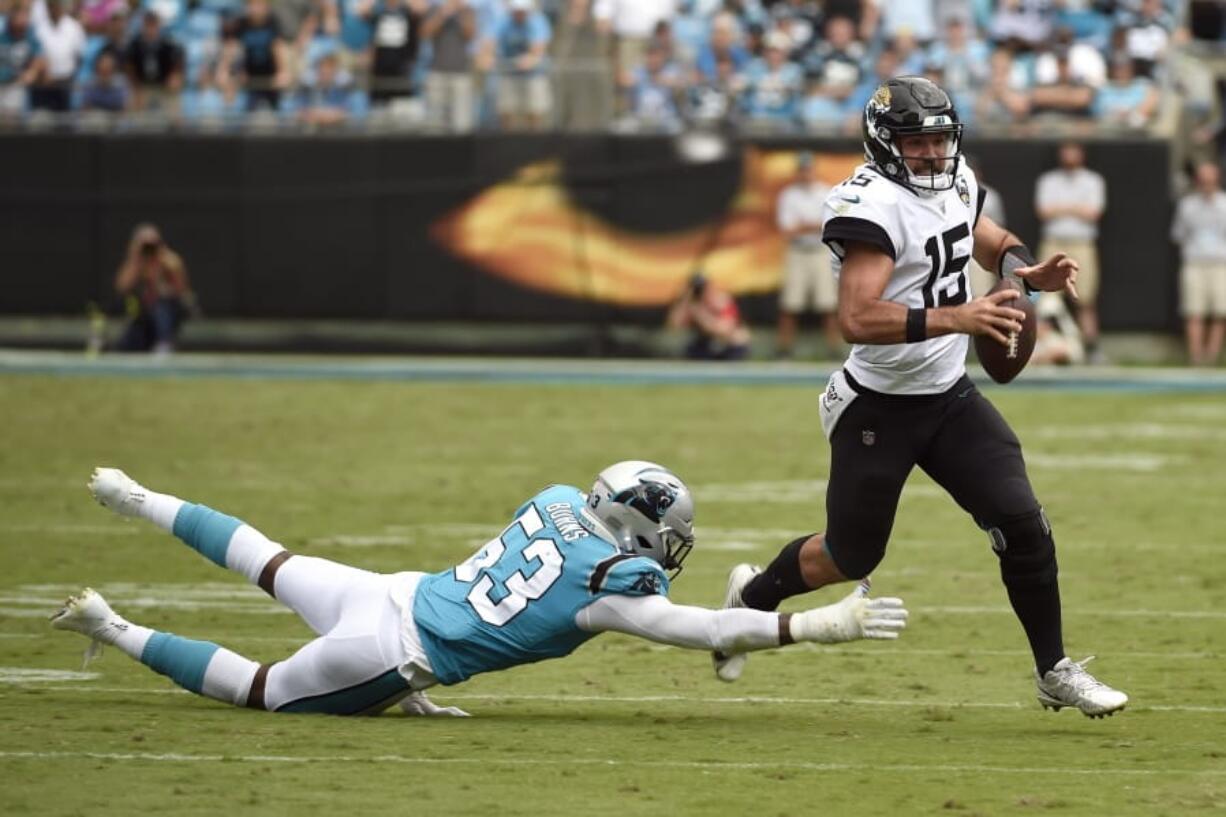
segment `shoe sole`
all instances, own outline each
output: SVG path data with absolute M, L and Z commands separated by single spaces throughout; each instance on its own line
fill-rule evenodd
M 1074 709 L 1081 711 L 1077 706 L 1039 695 L 1037 699 L 1044 710 L 1051 710 L 1057 712 L 1064 708 Z M 1092 713 L 1082 712 L 1083 715 L 1090 718 L 1099 719 L 1113 716 L 1115 713 L 1123 711 L 1126 707 L 1126 703 L 1116 708 L 1102 712 Z

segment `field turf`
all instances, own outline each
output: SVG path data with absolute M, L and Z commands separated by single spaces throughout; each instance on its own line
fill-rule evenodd
M 1100 656 L 1090 669 L 1133 696 L 1128 711 L 1103 721 L 1038 708 L 1024 638 L 1007 605 L 985 537 L 922 473 L 912 476 L 875 591 L 904 597 L 914 616 L 902 640 L 756 654 L 738 685 L 716 682 L 706 655 L 605 634 L 564 659 L 486 676 L 432 694 L 436 702 L 463 706 L 471 720 L 281 716 L 236 709 L 190 695 L 112 649 L 79 676 L 84 638 L 48 629 L 45 618 L 69 592 L 88 583 L 136 622 L 222 644 L 260 661 L 282 658 L 308 637 L 307 628 L 263 595 L 146 524 L 116 518 L 90 501 L 84 485 L 94 464 L 118 465 L 146 484 L 238 515 L 292 549 L 382 571 L 445 569 L 495 534 L 523 499 L 550 481 L 587 485 L 599 467 L 625 457 L 669 463 L 696 489 L 699 542 L 672 594 L 677 601 L 716 606 L 732 564 L 768 561 L 784 541 L 823 526 L 822 484 L 829 456 L 816 422 L 817 389 L 776 386 L 618 386 L 69 378 L 9 375 L 0 382 L 0 815 L 198 814 L 621 815 L 1202 814 L 1226 810 L 1226 525 L 1226 403 L 1220 395 L 1089 393 L 1004 388 L 989 392 L 1024 440 L 1034 482 L 1056 528 L 1069 654 Z M 790 601 L 791 610 L 836 600 L 842 589 Z

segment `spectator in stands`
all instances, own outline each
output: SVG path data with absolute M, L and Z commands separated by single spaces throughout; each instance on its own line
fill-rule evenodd
M 652 35 L 659 21 L 671 17 L 674 11 L 674 0 L 610 0 L 612 7 L 612 23 L 615 39 L 617 79 L 623 87 L 631 82 L 638 69 L 643 65 Z
M 899 74 L 899 62 L 897 53 L 887 45 L 877 56 L 874 66 L 874 75 L 865 76 L 846 100 L 844 112 L 846 129 L 850 132 L 858 132 L 861 126 L 864 107 L 879 86 L 889 79 Z
M 405 99 L 418 95 L 412 74 L 419 53 L 422 24 L 428 8 L 426 0 L 369 0 L 357 12 L 372 25 L 372 46 L 370 66 L 371 80 L 371 101 L 377 105 L 389 105 L 400 99 Z
M 509 13 L 496 34 L 499 74 L 498 103 L 501 126 L 508 130 L 524 129 L 539 130 L 544 126 L 552 109 L 552 89 L 547 71 L 548 65 L 547 51 L 552 33 L 551 26 L 543 13 L 535 8 L 533 0 L 508 0 Z
M 1181 312 L 1184 318 L 1188 359 L 1192 365 L 1214 365 L 1220 357 L 1226 332 L 1226 194 L 1221 190 L 1219 168 L 1215 162 L 1204 162 L 1196 168 L 1195 189 L 1184 196 L 1178 204 L 1171 230 L 1172 240 L 1181 248 L 1182 264 L 1180 283 L 1181 297 Z
M 612 67 L 610 61 L 612 33 L 612 5 L 606 0 L 566 0 L 565 10 L 559 19 L 554 55 L 557 94 L 556 105 L 556 121 L 563 130 L 589 131 L 605 127 L 612 118 L 614 108 L 613 99 Z
M 648 47 L 644 64 L 632 75 L 632 81 L 627 91 L 627 107 L 637 127 L 652 130 L 674 131 L 680 126 L 681 120 L 677 104 L 677 96 L 683 84 L 683 74 L 675 65 L 669 62 L 663 48 Z
M 683 293 L 670 309 L 667 318 L 667 325 L 670 329 L 691 331 L 691 338 L 684 352 L 688 358 L 706 360 L 741 360 L 749 353 L 750 331 L 741 319 L 738 306 L 732 296 L 700 273 L 695 273 L 687 283 Z
M 1057 54 L 1064 51 L 1068 56 L 1070 74 L 1075 81 L 1095 89 L 1102 87 L 1107 80 L 1107 65 L 1099 49 L 1088 43 L 1075 40 L 1072 29 L 1065 27 L 1057 27 L 1054 32 L 1052 48 L 1040 52 L 1034 61 L 1034 76 L 1036 84 L 1051 84 L 1057 80 L 1059 72 Z
M 770 7 L 770 14 L 776 28 L 787 34 L 792 44 L 792 53 L 788 56 L 792 60 L 803 64 L 804 58 L 821 38 L 823 15 L 822 5 L 816 0 L 780 0 Z
M 179 328 L 189 312 L 194 311 L 194 297 L 191 291 L 186 269 L 180 256 L 168 247 L 154 224 L 141 224 L 134 230 L 125 259 L 116 276 L 115 290 L 124 299 L 131 321 L 117 347 L 122 351 L 152 351 L 158 354 L 166 354 L 173 351 Z
M 332 52 L 320 55 L 311 69 L 304 76 L 306 80 L 300 88 L 295 99 L 297 119 L 306 124 L 322 127 L 340 126 L 364 113 L 362 94 L 354 88 L 352 77 L 348 72 L 341 69 L 338 54 Z
M 1159 101 L 1159 93 L 1153 82 L 1147 78 L 1134 76 L 1134 62 L 1125 55 L 1118 55 L 1112 60 L 1110 82 L 1099 89 L 1094 102 L 1094 114 L 1100 124 L 1113 127 L 1138 129 L 1145 127 L 1153 120 Z
M 1058 50 L 1055 55 L 1057 73 L 1054 81 L 1036 85 L 1030 95 L 1030 111 L 1032 115 L 1049 114 L 1062 118 L 1083 120 L 1091 115 L 1095 94 L 1094 89 L 1073 77 L 1068 51 Z
M 968 18 L 954 14 L 946 19 L 943 39 L 935 43 L 928 49 L 927 64 L 941 70 L 943 77 L 942 86 L 951 96 L 958 110 L 970 112 L 973 106 L 972 101 L 988 82 L 990 50 L 985 42 L 972 35 Z
M 975 100 L 975 121 L 985 125 L 1000 124 L 1010 124 L 1022 121 L 1028 116 L 1030 109 L 1029 89 L 1024 80 L 1024 72 L 1015 70 L 1014 58 L 1010 48 L 1001 46 L 992 52 L 989 65 L 990 70 L 988 83 Z
M 133 39 L 126 49 L 125 60 L 133 91 L 132 106 L 134 110 L 143 111 L 148 110 L 175 111 L 178 107 L 177 99 L 183 88 L 183 53 L 177 44 L 163 33 L 160 19 L 156 13 L 146 12 L 143 17 L 140 34 Z
M 275 111 L 279 109 L 282 91 L 292 84 L 292 76 L 290 54 L 279 23 L 271 11 L 267 0 L 247 0 L 246 12 L 228 29 L 220 58 L 218 84 L 230 90 L 240 86 L 246 90 L 246 107 L 248 111 L 264 109 Z M 232 70 L 237 66 L 239 70 L 236 77 Z
M 1006 46 L 1015 51 L 1026 51 L 1038 49 L 1048 40 L 1051 32 L 1051 10 L 1049 0 L 1000 0 L 990 25 L 990 37 L 998 46 Z
M 923 73 L 926 66 L 926 53 L 919 42 L 906 30 L 896 35 L 890 43 L 899 60 L 899 73 L 905 75 L 919 75 Z
M 1158 64 L 1166 54 L 1174 27 L 1174 21 L 1164 8 L 1162 0 L 1141 0 L 1139 11 L 1125 15 L 1124 47 L 1129 57 L 1133 60 L 1137 76 L 1152 77 Z
M 1098 347 L 1098 317 L 1096 304 L 1100 281 L 1099 257 L 1096 244 L 1099 222 L 1105 207 L 1105 181 L 1101 175 L 1085 166 L 1085 151 L 1079 143 L 1067 142 L 1059 147 L 1059 167 L 1041 175 L 1036 185 L 1035 206 L 1041 225 L 1042 239 L 1038 255 L 1046 259 L 1059 252 L 1074 258 L 1081 265 L 1076 287 L 1079 294 L 1077 310 L 1090 363 L 1102 363 L 1104 359 Z
M 126 21 L 128 9 L 128 3 L 124 0 L 86 0 L 80 7 L 78 18 L 85 28 L 88 34 L 104 33 L 110 21 L 117 16 L 122 16 Z
M 790 358 L 793 354 L 799 316 L 808 311 L 814 311 L 821 320 L 828 353 L 833 355 L 842 348 L 841 334 L 836 317 L 837 286 L 830 263 L 830 251 L 822 242 L 822 209 L 831 188 L 818 179 L 812 153 L 798 154 L 796 179 L 782 190 L 778 200 L 776 214 L 777 224 L 787 244 L 782 285 L 780 293 L 776 353 L 779 358 Z
M 735 16 L 728 12 L 721 12 L 712 19 L 710 40 L 706 47 L 699 53 L 695 67 L 701 78 L 710 81 L 715 81 L 717 76 L 717 62 L 721 59 L 730 60 L 734 73 L 739 73 L 746 68 L 750 60 L 750 54 L 740 42 L 741 36 L 740 25 Z
M 127 53 L 129 45 L 129 18 L 125 9 L 117 9 L 96 29 L 97 33 L 87 36 L 85 49 L 82 55 L 83 66 L 76 78 L 78 82 L 88 82 L 98 56 L 103 53 L 109 53 L 123 72 L 127 65 Z
M 335 54 L 339 44 L 342 26 L 341 13 L 337 0 L 310 0 L 299 23 L 295 40 L 295 52 L 302 66 L 307 67 L 314 66 L 324 54 Z
M 881 4 L 882 13 L 880 34 L 888 42 L 895 43 L 899 37 L 906 37 L 925 46 L 937 37 L 937 24 L 933 0 L 890 0 Z
M 127 89 L 118 71 L 118 65 L 115 57 L 110 51 L 103 51 L 96 57 L 90 81 L 82 91 L 80 107 L 85 111 L 99 111 L 115 114 L 123 112 L 127 108 L 128 96 Z
M 824 28 L 824 40 L 807 54 L 804 65 L 806 76 L 817 83 L 819 96 L 840 103 L 847 99 L 861 81 L 863 72 L 861 67 L 865 57 L 864 45 L 856 40 L 854 23 L 849 17 L 835 16 L 827 18 Z
M 649 47 L 653 46 L 661 48 L 669 62 L 678 62 L 679 56 L 673 34 L 672 21 L 668 19 L 662 19 L 657 23 L 649 41 Z
M 700 6 L 699 0 L 679 0 L 676 12 L 672 18 L 672 33 L 676 50 L 675 58 L 681 65 L 693 66 L 709 39 L 711 25 L 708 17 Z
M 432 44 L 432 57 L 426 84 L 428 114 L 436 125 L 457 133 L 470 132 L 473 128 L 476 110 L 475 88 L 472 74 L 473 64 L 470 48 L 477 34 L 476 17 L 471 7 L 463 0 L 437 0 L 423 19 L 421 37 Z
M 745 86 L 742 103 L 745 112 L 747 123 L 775 131 L 791 129 L 797 121 L 800 98 L 803 91 L 803 72 L 799 65 L 788 60 L 790 42 L 787 35 L 775 29 L 766 36 L 764 57 L 751 62 L 745 73 Z
M 0 121 L 19 117 L 26 110 L 29 87 L 35 83 L 46 66 L 40 54 L 40 46 L 30 26 L 29 11 L 19 2 L 9 14 L 5 25 L 0 27 Z
M 61 113 L 69 111 L 73 81 L 82 61 L 86 43 L 86 37 L 83 27 L 67 11 L 65 0 L 46 0 L 46 18 L 34 24 L 40 51 L 45 64 L 35 85 L 31 86 L 29 102 L 32 109 Z
M 737 100 L 743 80 L 736 72 L 732 59 L 726 54 L 716 60 L 716 79 L 708 80 L 700 74 L 695 83 L 691 84 L 686 91 L 686 116 L 689 121 L 702 125 L 717 125 L 730 126 L 739 121 L 739 109 Z

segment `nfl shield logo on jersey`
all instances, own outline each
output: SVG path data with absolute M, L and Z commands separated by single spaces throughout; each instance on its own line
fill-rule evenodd
M 970 198 L 969 189 L 967 183 L 963 177 L 959 176 L 957 179 L 956 184 L 957 191 L 960 198 L 964 205 L 970 206 Z
M 872 430 L 862 430 L 862 441 L 865 446 L 871 446 L 875 444 L 876 438 L 876 433 Z

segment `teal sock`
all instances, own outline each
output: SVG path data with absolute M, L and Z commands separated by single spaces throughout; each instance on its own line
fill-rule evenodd
M 140 661 L 155 671 L 170 678 L 178 685 L 194 693 L 201 694 L 206 670 L 214 654 L 220 649 L 219 645 L 209 642 L 191 640 L 163 632 L 155 632 L 149 638 L 140 656 Z
M 230 540 L 234 533 L 243 523 L 239 520 L 211 509 L 203 505 L 185 502 L 179 510 L 175 517 L 172 530 L 174 535 L 207 558 L 222 567 L 227 567 L 226 554 Z

